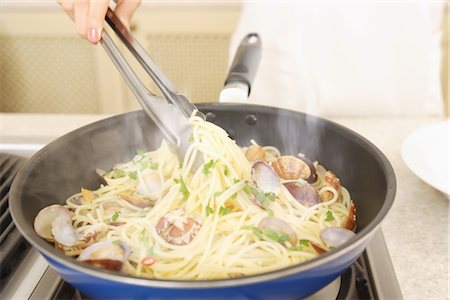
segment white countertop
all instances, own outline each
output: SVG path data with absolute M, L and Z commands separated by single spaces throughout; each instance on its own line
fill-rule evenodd
M 393 166 L 396 174 L 398 187 L 396 199 L 390 212 L 383 223 L 382 228 L 403 295 L 405 299 L 449 299 L 449 235 L 450 231 L 449 216 L 449 201 L 445 195 L 426 184 L 413 174 L 407 167 L 401 157 L 401 144 L 408 134 L 418 128 L 431 123 L 441 121 L 441 119 L 387 118 L 335 118 L 334 121 L 354 130 L 362 135 L 378 146 L 387 157 Z M 34 114 L 10 114 L 0 113 L 0 143 L 25 141 L 32 137 L 35 141 L 48 142 L 70 131 L 89 123 L 108 117 L 104 115 L 56 115 Z

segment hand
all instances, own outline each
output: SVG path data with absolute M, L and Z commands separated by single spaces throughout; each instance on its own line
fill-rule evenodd
M 109 2 L 109 0 L 57 0 L 59 4 L 73 21 L 75 22 L 78 34 L 93 44 L 97 44 L 101 37 L 105 17 Z M 139 6 L 141 1 L 139 0 L 117 0 L 116 3 L 115 13 L 124 24 L 125 26 L 129 28 L 130 21 L 134 13 Z

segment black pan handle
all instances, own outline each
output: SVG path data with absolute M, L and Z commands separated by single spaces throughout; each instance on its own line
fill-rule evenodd
M 259 64 L 261 59 L 262 51 L 261 39 L 257 33 L 250 33 L 244 37 L 244 38 L 241 42 L 234 58 L 225 82 L 225 86 L 226 86 L 232 83 L 242 83 L 248 85 L 248 95 L 250 95 L 251 86 L 255 77 Z

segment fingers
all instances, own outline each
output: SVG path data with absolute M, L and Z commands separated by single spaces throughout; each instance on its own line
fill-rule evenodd
M 89 6 L 88 21 L 87 29 L 88 31 L 87 36 L 89 41 L 93 44 L 97 44 L 101 37 L 101 33 L 103 29 L 104 20 L 108 8 L 109 0 L 97 0 L 95 1 L 91 1 Z
M 99 42 L 104 25 L 104 20 L 108 8 L 109 0 L 57 0 L 59 4 L 70 18 L 75 22 L 77 33 L 84 38 L 88 39 L 92 44 L 96 44 Z M 117 0 L 117 4 L 115 10 L 116 14 L 128 29 L 129 28 L 130 20 L 142 1 L 138 0 Z
M 58 3 L 69 17 L 73 22 L 74 20 L 74 2 L 71 0 L 58 0 Z
M 121 1 L 117 1 L 117 6 L 116 4 L 115 12 L 116 14 L 128 29 L 129 29 L 130 22 L 133 15 L 137 9 L 140 5 L 141 1 L 139 0 L 119 0 Z
M 76 0 L 74 4 L 74 16 L 77 33 L 84 38 L 88 37 L 87 36 L 87 19 L 89 8 L 89 2 L 86 0 Z

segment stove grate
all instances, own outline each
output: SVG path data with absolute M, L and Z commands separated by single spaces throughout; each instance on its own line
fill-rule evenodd
M 0 153 L 0 236 L 0 263 L 1 267 L 0 278 L 0 292 L 2 291 L 13 274 L 15 269 L 27 254 L 31 248 L 31 246 L 21 235 L 12 220 L 9 209 L 9 190 L 14 178 L 22 165 L 25 161 L 25 159 L 20 157 L 8 154 Z

